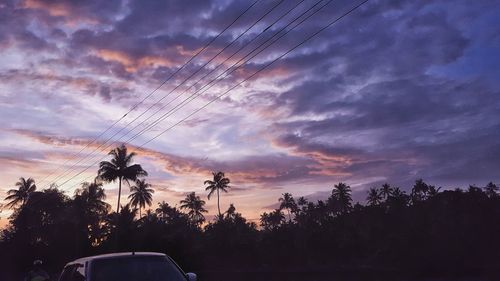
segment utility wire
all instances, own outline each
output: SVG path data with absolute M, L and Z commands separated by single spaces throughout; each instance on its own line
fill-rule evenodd
M 276 62 L 304 44 L 316 36 L 320 33 L 348 15 L 360 7 L 369 0 L 366 0 L 361 2 L 331 22 L 302 41 L 298 44 L 262 67 L 251 75 L 241 81 L 226 91 L 216 97 L 207 103 L 165 130 L 161 132 L 154 137 L 140 145 L 137 149 L 141 149 L 146 145 L 180 124 L 199 112 L 214 102 L 227 94 L 247 81 L 251 79 L 264 70 Z M 82 170 L 78 175 L 84 172 Z M 333 0 L 331 0 L 327 3 L 329 3 Z M 65 183 L 69 181 L 68 179 Z
M 232 73 L 241 67 L 247 62 L 252 59 L 277 41 L 288 33 L 320 10 L 334 0 L 330 0 L 314 12 L 299 22 L 292 28 L 262 49 L 237 67 L 233 68 L 254 52 L 267 43 L 282 31 L 311 10 L 324 0 L 320 0 L 314 5 L 295 18 L 289 23 L 283 27 L 270 38 L 269 38 L 264 42 L 245 56 L 240 59 L 225 71 L 216 77 L 199 89 L 194 93 L 172 109 L 163 115 L 152 124 L 148 126 L 127 140 L 126 139 L 125 143 L 129 143 L 145 132 L 150 129 L 163 120 L 172 115 L 172 110 L 174 113 L 191 101 L 213 86 L 218 82 L 218 78 L 225 74 L 228 75 Z M 100 161 L 104 159 L 106 155 L 99 160 L 88 166 L 82 171 L 78 173 L 61 184 L 62 185 L 66 184 L 70 180 L 84 172 Z M 110 143 L 105 149 L 109 148 L 114 143 Z M 205 90 L 196 96 L 195 95 L 201 91 L 201 90 Z M 119 142 L 126 134 L 118 139 Z M 178 95 L 174 100 L 181 96 L 182 95 Z M 209 84 L 211 87 L 206 88 Z M 167 103 L 162 109 L 168 105 Z M 228 73 L 227 72 L 228 70 L 232 70 Z M 211 85 L 214 81 L 217 82 Z M 90 158 L 94 160 L 94 157 Z M 137 126 L 133 128 L 134 130 Z M 191 97 L 195 96 L 194 98 Z
M 316 13 L 324 7 L 334 0 L 329 1 L 314 12 L 302 20 L 293 27 L 273 41 L 270 41 L 273 39 L 284 30 L 294 22 L 301 17 L 307 13 L 324 0 L 320 0 L 314 5 L 290 22 L 290 23 L 283 27 L 272 36 L 262 43 L 256 48 L 240 59 L 223 72 L 202 87 L 197 90 L 187 98 L 173 108 L 147 127 L 137 134 L 133 138 L 126 141 L 128 143 L 133 140 L 146 131 L 151 129 L 158 124 L 163 121 L 188 103 L 189 103 L 211 88 L 219 81 L 228 76 L 243 66 L 249 61 L 258 55 L 276 42 Z M 269 42 L 272 42 L 266 46 L 256 53 L 253 53 Z M 242 62 L 245 58 L 246 60 Z M 223 77 L 220 79 L 218 78 Z
M 107 132 L 115 126 L 129 114 L 142 104 L 155 93 L 164 85 L 168 82 L 177 74 L 196 58 L 200 54 L 210 46 L 214 42 L 226 31 L 233 25 L 244 15 L 261 0 L 256 0 L 233 20 L 233 21 L 214 37 L 199 50 L 187 61 L 179 68 L 174 72 L 169 75 L 162 83 L 153 90 L 139 102 L 133 105 L 131 109 L 128 111 L 120 118 L 114 122 L 102 132 L 85 145 L 81 150 L 74 154 L 69 158 L 62 164 L 52 172 L 41 180 L 42 183 L 51 176 L 55 174 L 58 170 L 68 163 L 72 158 L 77 156 L 81 154 L 87 147 L 96 141 Z
M 130 125 L 136 121 L 155 106 L 158 104 L 187 81 L 198 73 L 217 57 L 225 50 L 233 44 L 266 16 L 279 6 L 284 0 L 281 0 L 276 4 L 262 16 L 243 32 L 222 49 L 207 62 L 196 71 L 186 78 L 178 85 L 171 90 L 164 96 L 162 98 L 151 105 L 143 112 L 115 133 L 103 143 L 101 143 L 92 151 L 86 155 L 81 159 L 65 170 L 60 176 L 56 177 L 53 181 L 55 182 L 59 180 L 65 176 L 70 173 L 73 168 L 87 158 L 92 155 L 100 148 L 105 144 L 112 139 Z M 155 113 L 146 119 L 147 120 L 158 112 L 157 110 Z M 144 121 L 139 124 L 142 124 L 146 121 Z M 127 131 L 124 136 L 128 134 Z

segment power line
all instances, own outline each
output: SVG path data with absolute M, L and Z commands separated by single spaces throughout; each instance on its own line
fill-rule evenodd
M 215 55 L 206 63 L 188 77 L 184 79 L 181 83 L 171 90 L 164 96 L 162 98 L 151 105 L 143 112 L 115 133 L 103 143 L 99 144 L 95 149 L 86 155 L 81 159 L 65 170 L 60 176 L 56 177 L 53 181 L 57 181 L 68 174 L 76 165 L 80 163 L 85 159 L 92 155 L 100 148 L 109 141 L 113 139 L 117 135 L 120 133 L 131 124 L 135 122 L 147 112 L 153 108 L 154 106 L 158 104 L 187 81 L 208 65 L 212 61 L 233 44 L 266 16 L 279 6 L 284 0 L 281 0 L 276 4 L 249 27 L 243 32 L 222 49 Z M 158 112 L 157 110 L 155 113 L 146 119 L 147 120 Z M 164 83 L 155 89 L 156 90 L 160 88 Z M 146 121 L 143 121 L 139 124 L 142 124 Z M 231 25 L 238 20 L 236 19 Z M 247 11 L 252 7 L 250 7 L 245 11 Z M 257 0 L 254 4 L 259 1 L 261 1 Z M 124 136 L 128 134 L 127 132 Z M 224 31 L 228 29 L 226 28 Z M 219 35 L 223 33 L 221 32 Z M 216 40 L 212 40 L 212 42 Z
M 154 115 L 165 108 L 171 103 L 188 91 L 209 75 L 219 69 L 220 66 L 225 64 L 229 60 L 242 50 L 248 46 L 268 30 L 275 24 L 287 15 L 298 6 L 306 0 L 302 0 L 290 9 L 276 20 L 270 25 L 264 29 L 256 36 L 244 45 L 243 45 L 231 55 L 209 72 L 199 79 L 188 88 L 181 93 L 175 98 L 164 105 L 156 111 Z M 207 85 L 221 77 L 224 73 L 226 76 L 234 71 L 227 73 L 228 69 L 229 70 L 249 55 L 247 54 L 236 63 L 232 65 L 227 69 L 209 82 L 197 90 L 190 96 L 194 95 L 206 87 Z M 142 133 L 152 128 L 162 121 L 165 120 L 164 116 L 172 111 L 170 111 L 154 121 L 145 128 L 138 133 L 138 135 L 142 135 Z M 324 0 L 321 0 L 300 15 L 303 15 L 309 11 L 317 5 Z M 266 42 L 275 36 L 284 29 L 282 29 L 274 34 L 273 37 L 269 38 Z M 128 142 L 136 138 L 135 136 L 125 142 Z M 265 42 L 258 46 L 262 46 Z M 177 106 L 171 109 L 171 110 L 175 109 Z M 145 121 L 150 120 L 149 119 L 143 120 Z M 133 131 L 137 126 L 132 129 Z M 287 27 L 290 23 L 289 24 L 284 27 Z
M 190 96 L 177 105 L 172 109 L 163 115 L 158 119 L 140 132 L 139 135 L 142 135 L 143 132 L 152 128 L 167 118 L 172 115 L 171 112 L 175 113 L 178 109 L 184 107 L 188 103 L 195 99 L 215 85 L 220 80 L 216 80 L 223 75 L 226 77 L 233 73 L 249 61 L 258 55 L 276 42 L 316 13 L 324 7 L 334 0 L 329 1 L 314 12 L 302 20 L 293 27 L 273 41 L 265 47 L 253 55 L 248 59 L 239 65 L 237 65 L 265 44 L 269 42 L 282 31 L 285 29 L 298 19 L 307 13 L 324 0 L 320 0 L 314 5 L 290 22 L 290 23 L 283 27 L 271 37 L 257 47 L 228 68 L 228 69 L 220 74 L 202 87 L 196 91 Z M 127 143 L 136 138 L 138 136 L 134 136 L 133 138 L 126 141 Z M 210 85 L 208 88 L 204 88 L 209 85 Z M 212 82 L 216 82 L 211 85 Z M 191 98 L 188 102 L 187 100 Z M 187 102 L 183 104 L 186 100 Z
M 177 74 L 200 54 L 206 49 L 214 42 L 226 31 L 233 25 L 254 6 L 261 0 L 256 0 L 233 20 L 233 21 L 214 37 L 199 50 L 187 61 L 179 68 L 174 72 L 169 75 L 164 81 L 146 96 L 139 102 L 133 105 L 131 109 L 125 113 L 122 117 L 117 120 L 89 142 L 78 152 L 74 154 L 69 158 L 55 170 L 41 180 L 42 183 L 51 176 L 55 174 L 58 170 L 70 161 L 72 157 L 80 155 L 87 147 L 93 143 L 116 125 L 122 120 L 130 113 L 143 103 L 155 93 L 172 78 Z
M 298 44 L 262 67 L 251 75 L 241 81 L 226 91 L 216 97 L 207 103 L 179 121 L 165 130 L 161 132 L 154 137 L 140 145 L 138 149 L 142 148 L 146 145 L 180 124 L 189 118 L 205 108 L 214 102 L 227 94 L 247 81 L 251 79 L 264 70 L 276 62 L 304 44 L 316 36 L 320 33 L 348 15 L 360 7 L 369 0 L 366 0 L 361 2 L 331 22 L 302 41 Z M 82 173 L 93 165 L 91 165 L 86 169 L 75 176 L 75 177 Z M 333 0 L 330 0 L 327 4 L 331 2 Z
M 283 34 L 258 52 L 256 53 L 244 62 L 235 68 L 232 68 L 241 62 L 250 55 L 272 39 L 282 31 L 304 15 L 306 14 L 324 0 L 320 0 L 314 5 L 295 18 L 290 22 L 279 30 L 273 36 L 262 43 L 256 48 L 243 57 L 235 63 L 225 71 L 216 77 L 199 89 L 194 93 L 163 115 L 152 124 L 148 126 L 127 140 L 126 139 L 125 143 L 129 143 L 136 138 L 141 135 L 146 131 L 158 124 L 158 120 L 162 121 L 168 117 L 172 115 L 172 110 L 174 113 L 201 94 L 216 84 L 216 83 L 210 85 L 211 83 L 215 81 L 224 74 L 230 74 L 235 71 L 241 67 L 247 62 L 252 59 L 266 49 L 276 42 L 281 38 L 287 34 L 292 30 L 316 13 L 324 7 L 333 1 L 333 0 L 328 1 L 328 2 L 299 22 L 292 28 Z M 82 171 L 81 171 L 61 184 L 62 186 L 77 176 L 81 174 L 106 157 L 106 156 L 88 166 Z M 112 144 L 111 142 L 105 149 L 109 148 Z M 195 95 L 201 91 L 201 90 L 205 90 L 196 96 Z M 122 139 L 126 134 L 119 138 L 118 141 Z M 181 96 L 179 94 L 174 100 Z M 208 84 L 210 87 L 205 89 Z M 137 128 L 137 124 L 133 129 Z M 232 70 L 228 73 L 227 72 L 228 70 Z M 186 101 L 191 98 L 192 100 Z M 195 96 L 194 98 L 191 97 Z
M 251 75 L 240 82 L 223 93 L 219 95 L 207 103 L 184 118 L 170 127 L 155 136 L 138 147 L 141 148 L 145 145 L 149 143 L 162 135 L 171 129 L 178 125 L 216 101 L 230 92 L 245 82 L 254 77 L 259 73 L 280 59 L 284 57 L 310 40 L 316 36 L 320 33 L 339 21 L 340 20 L 354 11 L 364 4 L 370 0 L 364 0 L 328 24 L 308 37 L 304 40 L 272 61 L 267 64 Z
M 282 2 L 279 2 L 270 10 L 262 16 L 236 38 L 228 45 L 195 72 L 168 93 L 169 94 L 175 90 L 190 78 L 196 74 L 206 66 L 225 50 L 251 29 L 254 26 L 273 10 Z M 102 143 L 91 152 L 82 159 L 78 161 L 75 165 L 81 162 L 85 159 L 92 155 L 100 148 L 111 140 L 122 131 L 127 127 L 123 127 L 117 132 L 103 143 Z M 144 123 L 163 109 L 176 99 L 180 97 L 180 95 L 175 98 L 159 109 L 151 115 L 141 122 L 133 127 L 130 131 L 131 132 Z M 73 167 L 69 167 L 63 174 L 56 178 L 56 181 L 62 178 L 71 173 Z M 209 74 L 216 70 L 218 67 L 208 73 L 187 89 L 189 89 L 195 85 Z M 139 116 L 126 125 L 127 126 L 131 124 L 146 112 L 142 112 L 144 113 Z M 129 134 L 129 131 L 124 134 L 116 141 L 120 141 L 121 139 Z M 146 111 L 150 110 L 153 106 L 160 102 L 163 98 L 158 101 L 147 109 Z M 108 148 L 114 143 L 109 143 L 104 149 Z M 138 134 L 141 135 L 145 132 L 143 130 Z M 294 6 L 297 7 L 300 3 L 304 2 L 302 1 Z M 234 54 L 224 61 L 224 62 L 231 58 Z M 93 156 L 89 159 L 94 159 L 95 156 Z M 285 14 L 288 14 L 292 9 L 291 9 Z M 133 138 L 137 137 L 137 133 Z M 283 17 L 281 15 L 280 19 Z M 261 34 L 264 32 L 262 30 Z M 275 21 L 273 24 L 277 22 Z

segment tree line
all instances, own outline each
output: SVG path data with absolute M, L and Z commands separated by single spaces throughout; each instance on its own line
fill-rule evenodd
M 7 194 L 5 208 L 13 208 L 8 227 L 0 233 L 0 262 L 7 270 L 0 274 L 15 276 L 24 272 L 34 259 L 43 259 L 54 274 L 69 260 L 85 256 L 116 251 L 155 251 L 168 253 L 187 270 L 205 272 L 223 270 L 262 272 L 281 270 L 321 271 L 364 270 L 402 273 L 413 272 L 435 275 L 446 274 L 495 272 L 500 266 L 500 204 L 499 187 L 490 181 L 485 187 L 470 186 L 466 189 L 442 190 L 421 180 L 416 180 L 409 193 L 388 183 L 367 190 L 366 204 L 353 203 L 350 186 L 344 182 L 334 185 L 328 199 L 314 202 L 304 197 L 294 198 L 292 194 L 284 193 L 278 200 L 279 208 L 262 214 L 258 225 L 244 218 L 232 203 L 225 211 L 221 211 L 219 196 L 230 190 L 230 181 L 223 172 L 214 172 L 211 179 L 204 181 L 208 199 L 217 195 L 217 214 L 214 220 L 206 221 L 205 201 L 194 192 L 188 193 L 177 208 L 163 201 L 152 207 L 154 187 L 146 181 L 147 173 L 139 164 L 133 164 L 134 153 L 129 153 L 124 145 L 110 151 L 111 160 L 101 162 L 95 181 L 83 183 L 70 197 L 55 185 L 38 191 L 33 178 L 21 178 Z M 116 211 L 107 203 L 103 183 L 118 181 L 119 188 Z M 127 183 L 130 188 L 127 205 L 120 205 L 122 183 Z

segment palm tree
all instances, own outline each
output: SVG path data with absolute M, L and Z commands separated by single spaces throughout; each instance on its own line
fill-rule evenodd
M 175 207 L 170 206 L 167 202 L 163 201 L 159 203 L 158 202 L 158 207 L 155 211 L 156 213 L 159 217 L 162 222 L 167 223 L 171 223 L 177 221 L 187 221 L 188 219 L 187 215 L 181 212 Z
M 134 181 L 138 178 L 143 176 L 147 176 L 147 172 L 138 164 L 131 165 L 132 159 L 136 154 L 133 152 L 128 155 L 126 146 L 122 144 L 121 146 L 114 149 L 110 151 L 108 155 L 114 156 L 113 157 L 110 162 L 106 161 L 102 161 L 99 168 L 98 173 L 98 178 L 106 182 L 113 182 L 118 180 L 119 184 L 119 188 L 117 208 L 117 213 L 119 213 L 120 205 L 121 190 L 122 180 L 125 180 L 129 185 L 129 180 Z
M 133 234 L 137 229 L 137 222 L 135 219 L 137 215 L 137 208 L 131 208 L 130 204 L 126 204 L 120 211 L 119 213 L 112 213 L 108 215 L 104 225 L 107 229 L 107 240 L 116 245 L 129 245 L 135 242 L 133 239 Z
M 489 182 L 486 186 L 485 188 L 484 186 L 485 191 L 488 196 L 488 197 L 493 198 L 498 196 L 498 192 L 500 188 L 492 182 Z
M 19 189 L 12 189 L 6 192 L 8 196 L 4 199 L 11 202 L 8 202 L 5 207 L 12 208 L 20 204 L 23 206 L 25 205 L 30 195 L 31 194 L 36 191 L 36 187 L 34 179 L 32 178 L 25 179 L 24 177 L 21 177 L 15 185 Z
M 386 200 L 391 196 L 393 192 L 393 188 L 387 183 L 384 183 L 381 188 L 381 190 L 380 192 L 384 199 Z
M 304 206 L 308 204 L 308 200 L 304 197 L 302 196 L 298 198 L 297 202 L 298 206 Z
M 441 189 L 441 187 L 436 188 L 434 185 L 429 185 L 429 189 L 427 193 L 427 194 L 429 198 L 433 197 L 437 195 Z
M 416 204 L 414 203 L 420 202 L 426 199 L 429 191 L 430 186 L 421 179 L 417 179 L 411 191 L 411 195 L 412 203 Z
M 367 201 L 370 206 L 374 206 L 379 205 L 382 201 L 383 198 L 381 192 L 376 188 L 372 188 L 374 187 L 370 188 L 368 192 Z
M 289 221 L 290 223 L 291 221 L 291 211 L 295 211 L 297 208 L 297 206 L 293 197 L 290 193 L 285 193 L 281 195 L 284 196 L 278 199 L 278 200 L 280 203 L 280 210 L 286 209 L 288 213 Z
M 188 215 L 190 219 L 195 225 L 199 225 L 203 223 L 205 220 L 203 213 L 206 213 L 207 211 L 204 207 L 205 203 L 206 202 L 194 193 L 196 192 L 190 192 L 186 197 L 186 198 L 180 201 L 181 204 L 180 209 L 188 209 Z
M 401 209 L 407 206 L 407 205 L 409 201 L 409 196 L 403 191 L 398 187 L 395 187 L 392 192 L 391 196 L 388 199 L 386 203 L 387 203 L 387 207 L 394 209 Z
M 260 225 L 266 230 L 273 230 L 278 228 L 282 224 L 285 219 L 284 215 L 280 209 L 276 209 L 276 210 L 269 213 L 264 212 L 261 216 L 260 219 Z
M 159 203 L 158 202 L 158 207 L 155 211 L 164 223 L 165 222 L 166 222 L 172 212 L 173 209 L 167 202 L 163 201 Z
M 83 201 L 89 210 L 102 212 L 106 212 L 109 208 L 109 204 L 104 201 L 106 199 L 106 195 L 102 187 L 102 183 L 95 181 L 91 183 L 86 182 L 82 183 L 82 188 L 76 190 L 75 195 L 75 200 L 79 200 Z
M 85 234 L 84 240 L 90 239 L 91 244 L 98 244 L 101 240 L 100 233 L 102 229 L 101 222 L 110 209 L 110 205 L 104 201 L 106 196 L 101 182 L 94 181 L 93 183 L 84 182 L 81 188 L 77 189 L 74 196 L 73 205 L 75 209 L 77 218 L 76 220 Z
M 139 218 L 142 216 L 141 209 L 146 207 L 146 205 L 151 206 L 152 202 L 152 195 L 155 191 L 151 188 L 151 184 L 147 183 L 144 179 L 141 180 L 139 179 L 136 180 L 136 185 L 131 187 L 131 193 L 128 197 L 130 200 L 131 205 L 136 208 L 139 206 Z
M 227 193 L 227 189 L 231 187 L 229 185 L 230 181 L 229 178 L 225 177 L 224 173 L 219 171 L 220 172 L 214 173 L 216 172 L 212 172 L 213 178 L 213 180 L 206 180 L 203 185 L 208 185 L 205 190 L 209 192 L 208 197 L 209 201 L 211 196 L 214 192 L 217 192 L 217 203 L 218 207 L 219 219 L 221 219 L 222 215 L 220 209 L 220 190 L 221 190 Z
M 338 205 L 338 210 L 339 208 L 340 213 L 345 213 L 350 209 L 352 208 L 352 203 L 351 190 L 350 186 L 344 183 L 340 182 L 339 184 L 335 185 L 331 196 Z
M 102 183 L 95 181 L 92 183 L 85 182 L 81 184 L 83 186 L 75 191 L 74 201 L 77 207 L 81 208 L 87 218 L 94 221 L 99 220 L 101 216 L 105 215 L 109 211 L 110 205 L 104 201 L 106 199 L 106 195 L 102 187 Z

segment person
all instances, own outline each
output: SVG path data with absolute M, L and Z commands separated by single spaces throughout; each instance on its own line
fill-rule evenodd
M 29 272 L 24 280 L 25 281 L 49 281 L 50 279 L 49 275 L 42 269 L 42 261 L 40 260 L 35 260 L 33 264 L 33 269 Z

